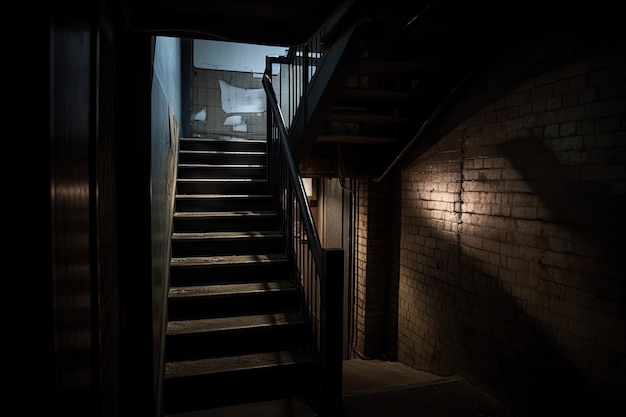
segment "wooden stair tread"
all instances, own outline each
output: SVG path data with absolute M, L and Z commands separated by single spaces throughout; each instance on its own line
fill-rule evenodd
M 203 183 L 263 183 L 268 181 L 266 179 L 242 178 L 178 178 L 177 182 Z
M 268 198 L 272 196 L 268 194 L 216 194 L 212 193 L 210 194 L 178 194 L 174 197 L 177 199 L 222 199 L 226 198 L 230 199 L 253 198 Z
M 266 139 L 254 139 L 234 137 L 225 137 L 205 138 L 183 137 L 178 140 L 184 142 L 197 142 L 204 143 L 227 142 L 232 142 L 239 143 L 237 142 L 250 143 L 267 143 Z
M 228 330 L 238 330 L 259 327 L 281 326 L 306 323 L 301 315 L 294 312 L 280 313 L 264 314 L 245 316 L 221 317 L 204 319 L 182 320 L 173 320 L 168 322 L 167 327 L 167 335 L 173 335 L 190 334 L 197 333 L 218 332 Z
M 218 232 L 176 232 L 172 233 L 172 240 L 191 240 L 214 239 L 220 238 L 237 239 L 254 239 L 283 237 L 282 233 L 278 231 L 246 231 L 242 232 L 236 231 L 231 232 L 225 231 L 220 231 Z
M 238 294 L 264 293 L 295 289 L 294 283 L 287 281 L 264 281 L 262 282 L 241 283 L 208 285 L 178 286 L 172 286 L 169 291 L 169 297 L 179 299 L 198 297 L 209 297 Z
M 191 267 L 200 266 L 207 266 L 238 265 L 249 264 L 287 262 L 287 259 L 284 254 L 277 254 L 233 255 L 211 256 L 182 257 L 172 258 L 170 265 L 175 266 Z
M 174 218 L 201 219 L 206 219 L 222 217 L 270 217 L 277 216 L 277 213 L 274 211 L 262 211 L 240 210 L 235 211 L 217 211 L 213 212 L 209 211 L 185 212 L 174 212 Z
M 193 163 L 179 163 L 178 166 L 180 168 L 207 168 L 211 167 L 220 168 L 263 168 L 267 167 L 263 164 L 215 164 Z
M 184 150 L 179 150 L 179 154 L 198 154 L 221 155 L 265 155 L 267 152 L 259 151 L 234 151 L 212 150 L 192 150 L 182 149 Z
M 228 357 L 222 357 L 187 361 L 167 362 L 165 368 L 165 379 L 211 374 L 225 372 L 283 366 L 304 363 L 313 363 L 313 358 L 309 354 L 297 351 L 279 351 Z

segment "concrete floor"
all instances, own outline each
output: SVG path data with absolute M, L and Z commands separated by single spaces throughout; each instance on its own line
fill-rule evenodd
M 334 417 L 401 417 L 408 416 L 431 417 L 521 417 L 460 377 L 443 377 L 416 370 L 398 362 L 353 359 L 344 362 L 343 385 L 343 414 Z M 303 401 L 291 399 L 250 404 L 233 407 L 225 407 L 207 411 L 178 414 L 170 417 L 317 417 L 318 415 Z
M 431 417 L 521 417 L 459 376 L 443 377 L 414 369 L 398 362 L 352 360 L 344 362 L 344 417 L 401 417 L 408 416 Z

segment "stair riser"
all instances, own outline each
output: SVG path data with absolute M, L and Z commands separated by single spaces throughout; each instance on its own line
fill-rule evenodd
M 238 254 L 254 254 L 279 253 L 283 251 L 285 241 L 281 238 L 239 238 L 235 239 L 221 238 L 212 238 L 210 239 L 202 239 L 182 240 L 174 239 L 172 242 L 172 256 L 177 257 L 202 256 L 208 256 Z
M 284 290 L 270 293 L 257 293 L 222 296 L 213 295 L 204 297 L 198 297 L 182 299 L 173 297 L 168 300 L 168 318 L 171 320 L 178 320 L 198 318 L 206 318 L 218 316 L 230 316 L 256 314 L 271 313 L 278 313 L 285 310 L 293 310 L 298 307 L 299 299 L 296 290 Z
M 170 281 L 172 286 L 181 286 L 211 284 L 231 283 L 242 282 L 259 282 L 267 280 L 279 280 L 289 276 L 289 268 L 286 262 L 276 263 L 269 263 L 251 264 L 221 265 L 204 266 L 200 267 L 196 266 L 192 267 L 179 265 L 173 265 L 170 269 Z
M 164 406 L 166 414 L 180 413 L 195 410 L 200 410 L 250 402 L 263 401 L 287 397 L 311 391 L 314 387 L 314 378 L 303 378 L 302 375 L 314 375 L 314 368 L 312 363 L 304 365 L 283 365 L 275 367 L 267 367 L 248 370 L 224 373 L 216 373 L 207 375 L 174 379 L 166 378 L 164 382 L 164 389 L 166 393 Z
M 276 216 L 264 216 L 260 217 L 217 217 L 205 219 L 190 219 L 174 218 L 174 232 L 192 232 L 243 231 L 249 230 L 264 231 L 277 230 L 278 224 L 278 220 Z
M 303 348 L 295 343 L 305 340 L 307 329 L 304 325 L 284 325 L 280 326 L 255 328 L 236 331 L 220 332 L 214 332 L 203 334 L 167 336 L 166 345 L 167 349 L 166 356 L 167 361 L 192 360 L 210 357 L 229 356 L 241 355 L 250 353 L 276 351 Z
M 267 151 L 267 146 L 266 142 L 252 141 L 231 141 L 209 140 L 180 139 L 179 144 L 179 150 L 213 151 L 226 151 L 249 152 L 263 152 Z
M 268 189 L 267 183 L 265 180 L 255 181 L 208 181 L 178 180 L 176 187 L 177 194 L 268 194 Z
M 234 153 L 212 152 L 191 151 L 187 152 L 179 152 L 179 163 L 200 164 L 214 164 L 227 165 L 231 164 L 240 165 L 244 164 L 265 165 L 267 156 L 266 154 L 252 153 Z
M 268 211 L 274 208 L 273 200 L 267 196 L 260 196 L 238 197 L 228 196 L 209 198 L 200 198 L 181 196 L 177 196 L 175 203 L 175 207 L 176 211 L 181 212 L 214 211 Z
M 235 178 L 266 179 L 267 175 L 265 166 L 234 166 L 212 165 L 207 165 L 203 166 L 178 166 L 178 179 L 193 178 Z

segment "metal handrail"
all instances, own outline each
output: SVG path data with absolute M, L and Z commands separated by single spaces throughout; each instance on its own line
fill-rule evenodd
M 304 226 L 306 230 L 309 245 L 316 264 L 321 265 L 321 257 L 322 249 L 318 233 L 315 226 L 309 201 L 306 195 L 306 191 L 289 142 L 289 135 L 286 128 L 283 115 L 278 103 L 271 81 L 268 75 L 264 74 L 262 81 L 266 93 L 276 121 L 283 147 L 283 156 L 287 164 L 294 189 L 296 190 L 295 197 L 299 205 L 303 211 Z
M 343 292 L 344 254 L 343 249 L 332 249 L 322 248 L 302 179 L 291 148 L 289 135 L 269 75 L 265 73 L 262 81 L 273 117 L 268 117 L 268 135 L 270 160 L 268 160 L 270 183 L 276 198 L 277 205 L 283 216 L 283 229 L 287 245 L 287 251 L 293 262 L 298 284 L 302 290 L 303 307 L 306 312 L 310 327 L 311 347 L 315 355 L 317 366 L 317 386 L 320 396 L 322 409 L 332 414 L 341 408 L 342 396 L 342 351 L 343 327 L 341 318 L 343 314 Z

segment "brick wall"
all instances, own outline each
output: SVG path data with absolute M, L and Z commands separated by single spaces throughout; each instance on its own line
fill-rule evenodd
M 391 183 L 374 183 L 359 179 L 357 187 L 356 232 L 357 239 L 356 246 L 356 276 L 354 288 L 353 352 L 356 356 L 378 358 L 385 356 L 387 339 L 390 287 L 390 278 L 389 273 L 391 262 L 391 248 L 389 244 L 391 236 Z
M 499 392 L 505 399 L 537 415 L 557 415 L 569 411 L 582 411 L 593 402 L 611 407 L 624 406 L 626 379 L 626 263 L 626 219 L 626 47 L 617 39 L 591 39 L 598 34 L 565 25 L 557 31 L 535 32 L 533 39 L 523 39 L 498 55 L 472 84 L 453 112 L 463 122 L 449 125 L 449 131 L 431 147 L 413 152 L 413 161 L 401 171 L 401 214 L 398 223 L 398 359 L 414 367 L 446 375 L 458 373 Z M 568 34 L 554 40 L 549 33 Z
M 365 296 L 366 292 L 367 264 L 367 244 L 368 236 L 367 232 L 368 216 L 368 195 L 367 182 L 361 181 L 357 181 L 356 218 L 355 222 L 356 236 L 355 255 L 356 263 L 353 293 L 353 334 L 352 338 L 353 352 L 363 356 L 365 353 L 365 346 L 366 300 Z

